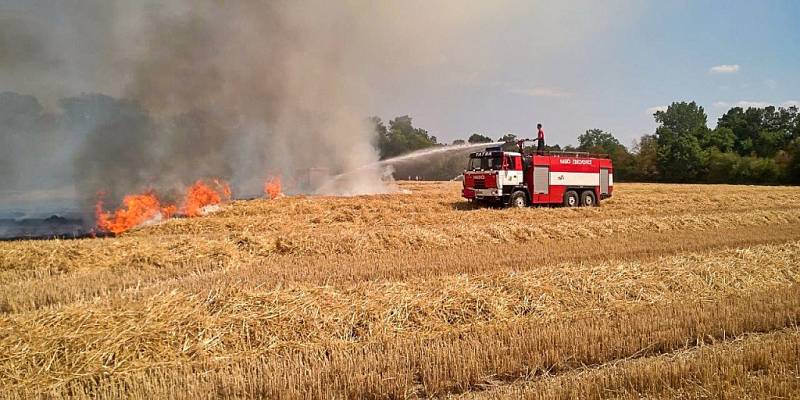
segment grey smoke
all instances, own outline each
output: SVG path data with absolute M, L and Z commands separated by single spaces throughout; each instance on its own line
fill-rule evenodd
M 111 204 L 125 193 L 151 188 L 174 198 L 197 178 L 217 177 L 231 181 L 235 193 L 244 196 L 258 194 L 267 175 L 280 172 L 289 180 L 312 167 L 337 175 L 377 161 L 367 118 L 391 98 L 418 97 L 417 92 L 441 82 L 467 79 L 496 61 L 470 44 L 483 40 L 484 23 L 502 24 L 502 19 L 539 4 L 526 1 L 412 0 L 397 2 L 308 0 L 304 1 L 124 0 L 41 1 L 5 0 L 0 5 L 0 93 L 0 118 L 13 118 L 15 123 L 0 128 L 0 210 L 25 204 L 24 193 L 36 193 L 36 199 L 62 199 L 70 190 L 81 207 L 90 211 L 96 192 L 105 191 Z M 336 193 L 364 193 L 386 191 L 379 171 L 366 170 L 335 186 Z M 539 32 L 556 31 L 552 12 L 535 13 Z M 561 39 L 580 27 L 569 26 L 569 32 L 551 35 Z M 548 47 L 559 48 L 554 40 L 542 40 Z
M 267 174 L 279 173 L 289 178 L 307 168 L 319 167 L 342 172 L 376 160 L 360 89 L 347 39 L 358 35 L 358 18 L 349 8 L 322 2 L 217 2 L 209 0 L 133 6 L 120 2 L 84 2 L 79 5 L 50 4 L 51 8 L 17 5 L 28 12 L 21 16 L 9 12 L 0 32 L 0 75 L 30 79 L 31 85 L 21 85 L 42 98 L 10 92 L 0 95 L 1 148 L 0 190 L 14 191 L 73 186 L 82 206 L 87 210 L 98 192 L 103 191 L 113 203 L 126 193 L 154 188 L 173 197 L 196 179 L 216 177 L 232 181 L 235 191 L 245 195 L 259 192 Z M 380 176 L 365 176 L 343 190 L 362 192 L 381 190 Z M 37 81 L 56 81 L 58 75 L 76 82 L 45 88 Z M 84 70 L 95 72 L 98 81 L 91 82 Z M 89 92 L 77 95 L 71 85 Z M 88 41 L 96 46 L 90 49 L 79 43 Z M 64 37 L 78 41 L 66 44 Z
M 35 97 L 11 92 L 1 92 L 0 97 L 0 137 L 2 139 L 0 151 L 0 188 L 25 190 L 37 185 L 45 185 L 62 176 L 55 171 L 50 176 L 38 172 L 52 167 L 59 161 L 55 158 L 42 158 L 38 157 L 57 151 L 54 140 L 60 132 L 60 120 L 55 116 L 45 112 L 43 107 Z
M 6 69 L 16 70 L 29 68 L 43 70 L 56 67 L 60 62 L 47 40 L 40 31 L 41 27 L 36 25 L 36 21 L 10 16 L 4 17 L 0 16 L 0 64 Z

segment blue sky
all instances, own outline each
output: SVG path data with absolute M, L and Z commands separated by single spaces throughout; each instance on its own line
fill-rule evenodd
M 674 101 L 695 100 L 709 113 L 709 125 L 713 127 L 718 117 L 734 105 L 794 104 L 800 101 L 800 1 L 656 1 L 640 2 L 614 1 L 601 3 L 569 2 L 554 7 L 547 3 L 507 3 L 492 11 L 492 18 L 475 18 L 460 28 L 458 38 L 440 46 L 436 64 L 422 71 L 408 71 L 402 87 L 386 84 L 374 111 L 385 118 L 409 113 L 419 125 L 446 142 L 478 131 L 496 138 L 507 132 L 532 136 L 536 122 L 544 123 L 550 142 L 575 143 L 578 135 L 589 128 L 610 130 L 625 144 L 656 129 L 651 112 Z

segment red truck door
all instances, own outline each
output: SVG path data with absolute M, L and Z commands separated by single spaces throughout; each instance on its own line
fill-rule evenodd
M 609 168 L 600 168 L 600 195 L 606 195 L 610 194 L 609 185 L 610 180 L 609 177 Z
M 534 157 L 532 179 L 532 203 L 548 203 L 550 199 L 550 169 L 549 165 L 545 163 L 544 157 Z

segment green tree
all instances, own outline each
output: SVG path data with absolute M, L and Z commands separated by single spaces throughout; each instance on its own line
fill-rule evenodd
M 466 141 L 462 139 L 457 139 L 452 142 L 452 145 L 462 145 L 466 144 Z
M 638 178 L 638 174 L 636 170 L 636 158 L 629 152 L 625 146 L 619 145 L 610 152 L 609 155 L 613 163 L 615 180 L 624 181 L 630 181 Z
M 507 133 L 507 134 L 499 138 L 497 142 L 504 142 L 501 148 L 505 151 L 518 151 L 519 148 L 516 142 L 518 140 L 516 135 L 512 133 Z
M 717 129 L 724 128 L 730 129 L 734 134 L 735 138 L 734 149 L 739 155 L 748 155 L 752 150 L 753 142 L 753 138 L 757 129 L 753 124 L 748 122 L 743 109 L 740 107 L 735 107 L 730 109 L 718 119 Z
M 668 106 L 667 111 L 657 111 L 654 115 L 656 121 L 661 127 L 668 128 L 677 135 L 684 135 L 691 134 L 695 135 L 700 134 L 703 128 L 706 128 L 707 120 L 707 116 L 704 111 L 703 107 L 699 106 L 694 102 L 687 103 L 685 102 L 675 102 Z
M 785 180 L 790 183 L 796 184 L 800 184 L 800 137 L 796 137 L 787 147 L 787 151 L 788 157 L 785 175 Z
M 723 127 L 719 127 L 716 129 L 709 131 L 707 135 L 703 136 L 701 140 L 701 144 L 704 149 L 709 149 L 713 148 L 723 152 L 728 152 L 733 150 L 735 144 L 736 136 L 730 128 Z
M 742 156 L 755 155 L 761 157 L 774 157 L 779 150 L 786 148 L 789 144 L 798 134 L 798 111 L 796 107 L 780 108 L 770 106 L 763 108 L 749 108 L 745 110 L 739 107 L 732 108 L 718 119 L 718 128 L 728 128 L 733 132 L 735 137 L 734 150 Z
M 438 144 L 435 136 L 431 136 L 423 129 L 413 127 L 412 118 L 406 115 L 398 117 L 390 121 L 387 128 L 379 118 L 375 117 L 371 120 L 375 127 L 375 133 L 377 137 L 376 143 L 380 154 L 380 158 L 384 159 L 421 149 L 434 146 Z
M 730 152 L 720 152 L 717 148 L 712 148 L 709 153 L 708 162 L 708 170 L 706 178 L 706 181 L 712 183 L 733 183 L 737 181 L 736 172 L 739 168 L 741 158 L 738 154 Z
M 621 181 L 634 179 L 638 175 L 636 172 L 636 161 L 634 157 L 625 146 L 620 143 L 611 133 L 598 129 L 590 129 L 578 137 L 578 150 L 594 153 L 606 154 L 611 158 L 614 166 L 614 174 L 615 178 Z
M 658 164 L 658 148 L 657 137 L 654 135 L 645 135 L 640 138 L 638 142 L 634 144 L 635 162 L 634 161 L 637 178 L 646 181 L 653 181 L 659 179 Z
M 578 137 L 578 148 L 582 151 L 586 151 L 598 153 L 611 154 L 615 152 L 621 144 L 611 133 L 598 129 L 590 129 Z
M 372 116 L 369 120 L 373 127 L 375 134 L 373 137 L 373 144 L 375 148 L 377 148 L 380 154 L 383 154 L 384 150 L 389 146 L 389 142 L 388 131 L 385 125 L 381 119 L 376 116 Z
M 681 182 L 690 182 L 695 181 L 702 176 L 705 166 L 706 158 L 697 138 L 691 135 L 677 135 L 668 128 L 660 127 L 656 132 L 658 140 L 657 163 L 659 171 L 659 176 L 668 181 Z
M 781 172 L 776 162 L 773 158 L 768 158 L 749 156 L 741 158 L 741 163 L 737 169 L 737 178 L 735 183 L 747 183 L 774 184 L 779 182 L 781 176 Z
M 468 138 L 468 142 L 472 144 L 481 143 L 490 143 L 494 141 L 490 138 L 486 136 L 482 135 L 478 133 L 474 133 Z
M 785 132 L 762 130 L 758 132 L 756 140 L 753 144 L 753 149 L 756 155 L 763 157 L 774 157 L 778 151 L 785 147 L 788 144 L 790 137 L 787 136 Z
M 656 122 L 660 124 L 656 131 L 658 147 L 657 156 L 657 163 L 660 175 L 664 180 L 679 182 L 695 181 L 704 175 L 706 166 L 707 157 L 700 144 L 700 139 L 709 134 L 706 125 L 707 117 L 703 108 L 694 103 L 675 102 L 664 111 L 658 111 L 654 114 Z

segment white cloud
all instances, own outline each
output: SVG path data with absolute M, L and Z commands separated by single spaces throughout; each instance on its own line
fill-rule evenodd
M 543 97 L 560 98 L 569 97 L 573 94 L 560 88 L 542 87 L 524 88 L 517 88 L 508 90 L 509 93 L 517 94 L 526 96 L 537 97 Z
M 771 103 L 758 101 L 740 101 L 735 104 L 736 107 L 746 108 L 764 108 L 769 106 L 772 105 Z
M 722 101 L 718 101 L 712 104 L 714 107 L 721 108 L 725 108 L 740 107 L 744 109 L 751 108 L 764 108 L 769 106 L 782 107 L 792 107 L 790 106 L 800 107 L 800 101 L 796 100 L 791 100 L 785 101 L 781 103 L 774 103 L 758 101 L 746 101 L 742 100 L 734 103 Z
M 716 101 L 713 105 L 718 108 L 730 108 L 734 107 L 749 108 L 763 108 L 772 104 L 767 102 L 751 101 L 747 101 L 741 100 L 743 101 L 734 102 Z
M 668 107 L 669 106 L 663 105 L 658 105 L 660 106 L 656 106 L 650 107 L 646 109 L 646 113 L 649 115 L 653 115 L 655 112 L 660 111 L 666 111 Z
M 730 65 L 719 65 L 711 67 L 709 71 L 711 73 L 724 74 L 735 73 L 739 71 L 740 67 L 738 64 L 734 64 Z

